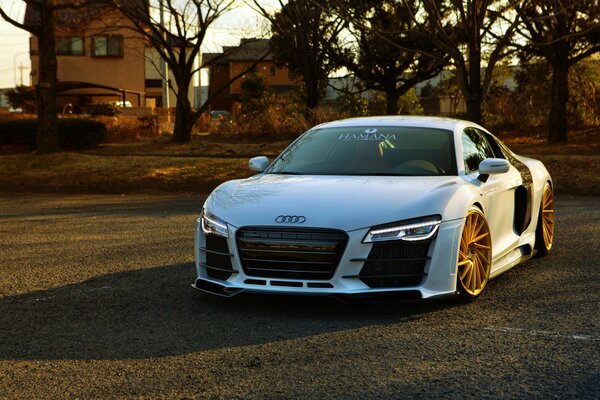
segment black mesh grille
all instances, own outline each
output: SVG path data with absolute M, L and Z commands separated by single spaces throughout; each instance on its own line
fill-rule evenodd
M 207 275 L 212 278 L 223 280 L 227 280 L 232 274 L 231 272 L 221 270 L 232 270 L 231 260 L 231 256 L 227 255 L 223 255 L 229 253 L 227 239 L 225 238 L 213 235 L 206 235 L 206 257 Z M 217 254 L 212 252 L 225 253 L 223 254 Z
M 391 241 L 387 242 L 374 243 L 368 257 L 359 275 L 361 280 L 371 288 L 409 287 L 420 284 L 423 277 L 430 241 L 420 242 L 396 241 Z
M 323 280 L 330 279 L 334 273 L 347 243 L 347 235 L 342 231 L 326 229 L 280 228 L 247 227 L 237 231 L 237 243 L 242 266 L 246 275 L 271 278 L 282 278 L 312 280 Z

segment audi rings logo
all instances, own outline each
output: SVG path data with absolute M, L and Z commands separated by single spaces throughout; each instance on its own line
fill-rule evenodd
M 302 216 L 288 215 L 280 215 L 274 220 L 278 223 L 298 224 L 302 224 L 306 221 L 306 217 Z

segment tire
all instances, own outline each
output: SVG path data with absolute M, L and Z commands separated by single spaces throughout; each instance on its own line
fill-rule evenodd
M 472 301 L 478 298 L 483 292 L 489 280 L 491 268 L 492 252 L 492 242 L 488 224 L 482 211 L 476 207 L 472 207 L 466 216 L 459 247 L 457 266 L 457 290 L 459 294 L 459 300 L 464 301 Z
M 536 234 L 535 247 L 537 251 L 537 255 L 541 257 L 548 255 L 552 249 L 554 238 L 555 217 L 554 208 L 554 201 L 553 190 L 549 183 L 547 182 L 544 187 L 540 204 L 538 221 L 536 229 Z

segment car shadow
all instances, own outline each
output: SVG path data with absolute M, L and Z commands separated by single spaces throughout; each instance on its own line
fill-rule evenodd
M 314 297 L 274 296 L 243 294 L 229 299 L 215 297 L 193 290 L 190 286 L 194 272 L 192 263 L 178 264 L 103 275 L 79 283 L 0 299 L 0 359 L 13 360 L 90 359 L 138 359 L 191 353 L 214 349 L 260 344 L 364 327 L 373 325 L 410 323 L 427 313 L 452 306 L 453 302 L 346 304 L 330 298 Z

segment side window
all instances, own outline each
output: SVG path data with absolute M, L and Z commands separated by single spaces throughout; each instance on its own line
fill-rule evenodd
M 465 173 L 470 173 L 478 170 L 479 163 L 486 158 L 494 158 L 495 156 L 494 152 L 487 139 L 482 133 L 472 128 L 468 128 L 463 131 L 461 139 L 463 152 L 463 156 L 465 167 Z
M 494 137 L 486 132 L 476 129 L 480 134 L 484 136 L 487 140 L 492 149 L 495 158 L 498 158 L 505 159 L 506 157 L 502 150 L 500 145 L 498 144 L 498 140 Z

